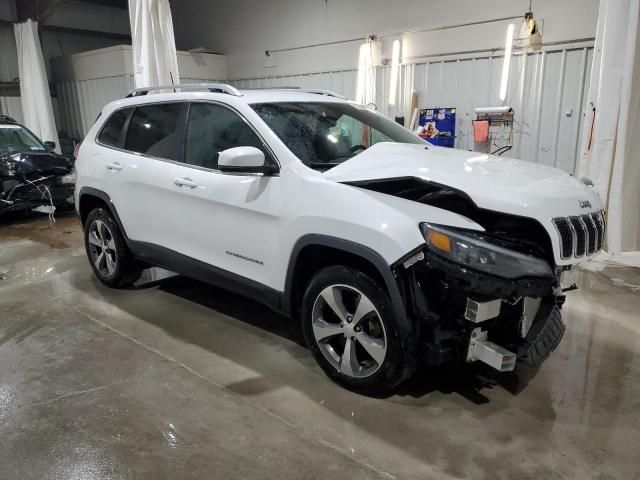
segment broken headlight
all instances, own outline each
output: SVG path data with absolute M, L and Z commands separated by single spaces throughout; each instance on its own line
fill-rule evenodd
M 4 159 L 0 158 L 0 175 L 3 176 L 15 176 L 16 174 L 15 166 L 14 162 Z
M 505 278 L 516 278 L 530 276 L 552 276 L 552 272 L 548 263 L 544 260 L 496 245 L 472 233 L 466 234 L 439 226 L 423 223 L 420 227 L 428 246 L 436 253 L 460 265 Z

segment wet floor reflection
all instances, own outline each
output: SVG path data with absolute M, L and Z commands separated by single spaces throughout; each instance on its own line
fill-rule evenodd
M 107 289 L 94 278 L 83 255 L 80 231 L 73 219 L 58 219 L 58 233 L 45 234 L 39 221 L 0 228 L 0 273 L 7 278 L 0 281 L 0 365 L 0 423 L 47 432 L 38 448 L 60 448 L 56 435 L 82 433 L 85 443 L 57 451 L 63 470 L 44 470 L 50 478 L 109 477 L 108 467 L 119 458 L 122 478 L 130 478 L 140 457 L 124 457 L 118 443 L 133 438 L 142 451 L 157 451 L 185 466 L 191 450 L 198 449 L 215 463 L 223 461 L 213 453 L 223 433 L 237 441 L 235 428 L 223 421 L 231 408 L 218 397 L 212 404 L 210 394 L 234 395 L 231 405 L 241 405 L 236 422 L 256 411 L 286 428 L 359 462 L 399 478 L 638 478 L 637 446 L 640 442 L 640 294 L 631 286 L 640 284 L 640 274 L 630 269 L 580 273 L 580 290 L 570 293 L 563 314 L 568 327 L 561 344 L 539 371 L 525 374 L 498 374 L 483 366 L 474 365 L 460 368 L 422 369 L 391 398 L 362 398 L 328 382 L 305 348 L 299 325 L 246 298 L 179 276 L 124 291 Z M 56 409 L 15 409 L 22 404 L 37 404 L 46 392 L 46 399 L 107 385 L 87 401 L 84 393 L 64 398 Z M 4 451 L 29 453 L 12 442 L 13 437 L 34 445 L 35 439 L 8 434 L 0 427 L 0 437 L 9 440 Z M 255 437 L 268 439 L 275 427 L 265 424 L 254 427 Z M 68 245 L 52 249 L 47 235 L 60 235 Z M 111 432 L 94 445 L 91 440 L 93 431 Z M 133 374 L 139 387 L 109 385 L 129 380 Z M 224 432 L 207 429 L 218 421 L 229 428 Z M 298 436 L 289 442 L 289 449 L 303 448 Z M 79 411 L 93 420 L 80 422 L 73 418 Z M 256 458 L 243 458 L 248 466 Z

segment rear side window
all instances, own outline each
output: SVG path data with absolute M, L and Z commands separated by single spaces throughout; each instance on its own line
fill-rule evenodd
M 106 145 L 113 146 L 121 146 L 121 137 L 124 126 L 132 108 L 116 111 L 107 121 L 103 127 L 98 137 L 98 141 Z
M 183 142 L 182 118 L 183 104 L 179 103 L 168 103 L 143 106 L 137 108 L 130 121 L 126 138 L 125 149 L 136 152 L 172 160 L 180 160 Z
M 265 154 L 267 163 L 273 162 L 259 137 L 253 131 L 242 118 L 227 108 L 213 104 L 201 103 L 192 103 L 190 107 L 187 131 L 185 163 L 217 170 L 219 153 L 230 148 L 242 146 L 251 146 L 262 150 Z

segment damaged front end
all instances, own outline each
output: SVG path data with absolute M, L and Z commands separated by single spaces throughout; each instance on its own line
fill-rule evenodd
M 66 209 L 73 206 L 73 195 L 75 183 L 75 176 L 72 162 L 58 155 L 48 152 L 46 153 L 21 153 L 5 154 L 0 156 L 0 213 L 29 210 L 39 207 L 44 206 Z
M 451 361 L 484 362 L 500 371 L 510 371 L 520 362 L 537 368 L 558 345 L 566 329 L 559 312 L 565 299 L 560 283 L 563 270 L 570 270 L 571 266 L 557 267 L 549 234 L 536 219 L 480 208 L 464 191 L 414 176 L 345 182 L 353 186 L 424 204 L 461 215 L 481 226 L 485 231 L 468 230 L 424 223 L 420 225 L 426 244 L 407 255 L 392 266 L 404 295 L 409 315 L 414 319 L 424 359 L 428 365 L 439 365 Z
M 549 263 L 542 254 L 538 256 L 531 255 L 529 244 L 517 240 L 500 238 L 484 233 L 460 230 L 428 224 L 421 224 L 426 245 L 402 259 L 394 267 L 411 316 L 415 319 L 424 359 L 430 366 L 458 360 L 470 362 L 481 361 L 500 371 L 512 371 L 518 361 L 534 367 L 540 365 L 558 345 L 565 328 L 559 311 L 565 299 L 559 284 L 559 273 L 553 271 Z

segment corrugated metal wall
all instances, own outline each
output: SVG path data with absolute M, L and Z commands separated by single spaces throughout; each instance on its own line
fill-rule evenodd
M 116 76 L 82 81 L 69 81 L 56 84 L 60 112 L 57 120 L 59 129 L 65 132 L 66 136 L 81 139 L 88 131 L 105 105 L 115 100 L 124 98 L 133 87 L 133 76 L 129 75 Z M 215 80 L 192 79 L 181 79 L 181 83 L 190 83 L 215 82 Z
M 82 138 L 93 124 L 104 106 L 108 103 L 119 98 L 123 98 L 133 87 L 133 76 L 116 76 L 106 78 L 94 79 L 83 81 L 69 81 L 56 84 L 56 89 L 59 100 L 60 110 L 60 117 L 58 121 L 58 129 L 64 132 L 66 137 L 77 138 Z
M 573 173 L 575 169 L 582 124 L 585 112 L 585 102 L 593 51 L 590 47 L 538 52 L 514 56 L 511 65 L 507 103 L 515 109 L 515 119 L 512 139 L 513 149 L 504 155 L 555 166 Z M 377 77 L 377 107 L 387 115 L 409 115 L 406 111 L 412 90 L 419 92 L 419 105 L 425 107 L 457 107 L 457 129 L 456 148 L 473 149 L 472 124 L 475 108 L 501 105 L 498 95 L 503 59 L 499 56 L 476 57 L 402 65 L 400 70 L 399 93 L 400 100 L 397 107 L 391 107 L 387 104 L 389 67 L 380 67 Z M 349 98 L 355 98 L 357 72 L 352 70 L 299 75 L 236 80 L 231 82 L 239 88 L 265 88 L 285 86 L 330 89 Z
M 508 102 L 515 110 L 515 125 L 512 139 L 513 149 L 505 155 L 555 166 L 574 173 L 580 143 L 581 125 L 584 120 L 586 95 L 593 52 L 592 48 L 560 49 L 514 56 L 511 65 Z M 412 90 L 419 92 L 419 105 L 425 107 L 456 107 L 458 120 L 456 146 L 465 149 L 473 149 L 471 122 L 475 117 L 473 110 L 478 107 L 499 105 L 498 93 L 503 57 L 485 55 L 474 58 L 463 58 L 402 65 L 400 71 L 398 106 L 392 108 L 387 104 L 390 67 L 379 67 L 377 74 L 376 96 L 378 109 L 391 116 L 408 115 L 406 111 Z M 56 84 L 57 97 L 53 102 L 58 128 L 70 137 L 83 138 L 103 107 L 111 101 L 124 97 L 134 84 L 131 76 L 115 76 L 85 81 L 64 82 Z M 230 82 L 240 88 L 262 88 L 292 86 L 333 90 L 349 98 L 355 98 L 357 71 L 353 69 L 309 74 L 236 80 Z M 0 80 L 12 82 L 17 76 L 15 52 L 10 48 L 0 51 Z M 0 97 L 0 111 L 21 119 L 22 115 L 19 97 Z M 13 44 L 13 29 L 0 26 L 0 43 Z M 181 79 L 185 84 L 217 80 L 211 79 Z

